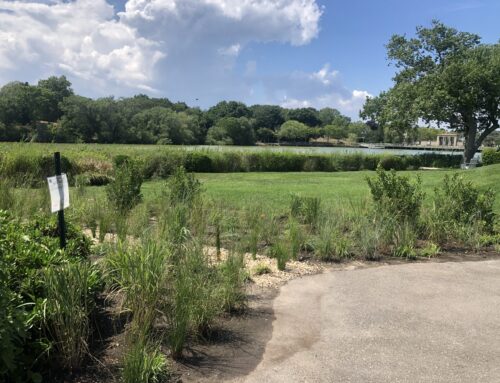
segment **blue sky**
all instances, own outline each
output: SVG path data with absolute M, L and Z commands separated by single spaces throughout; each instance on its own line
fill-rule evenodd
M 497 42 L 500 37 L 500 0 L 440 0 L 400 1 L 393 0 L 365 1 L 285 0 L 77 0 L 72 1 L 40 0 L 9 1 L 0 0 L 0 84 L 15 80 L 34 82 L 53 74 L 67 76 L 78 93 L 93 97 L 113 95 L 118 97 L 141 93 L 178 100 L 206 108 L 223 99 L 234 99 L 249 103 L 273 103 L 288 107 L 311 106 L 319 108 L 327 106 L 334 107 L 355 119 L 367 95 L 375 95 L 390 86 L 394 68 L 388 66 L 384 45 L 393 33 L 413 35 L 416 25 L 428 25 L 434 17 L 460 30 L 478 33 L 487 44 Z

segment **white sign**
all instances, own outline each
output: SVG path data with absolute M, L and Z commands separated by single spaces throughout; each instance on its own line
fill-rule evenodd
M 50 194 L 51 200 L 51 212 L 53 213 L 64 209 L 69 207 L 69 190 L 67 178 L 66 174 L 63 174 L 59 176 L 47 177 Z

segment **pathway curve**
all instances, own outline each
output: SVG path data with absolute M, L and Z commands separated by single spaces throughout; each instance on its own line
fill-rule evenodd
M 336 271 L 294 280 L 283 286 L 273 305 L 275 319 L 271 338 L 266 346 L 262 360 L 252 372 L 245 376 L 230 380 L 237 383 L 298 382 L 434 382 L 500 382 L 500 259 L 479 262 L 421 263 L 386 266 L 346 271 Z

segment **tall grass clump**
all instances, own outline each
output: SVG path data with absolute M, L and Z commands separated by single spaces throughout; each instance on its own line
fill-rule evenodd
M 168 293 L 168 278 L 170 250 L 165 244 L 152 238 L 146 237 L 140 243 L 128 246 L 122 244 L 118 246 L 106 256 L 105 265 L 109 289 L 123 299 L 122 306 L 123 310 L 130 313 L 132 317 L 131 326 L 131 331 L 135 333 L 142 333 L 146 334 L 152 329 L 154 322 L 163 306 L 163 302 Z
M 289 250 L 285 243 L 281 241 L 278 241 L 271 246 L 270 251 L 270 256 L 271 258 L 275 258 L 277 262 L 277 266 L 278 270 L 283 271 L 286 269 L 286 265 L 289 259 L 290 259 Z
M 90 333 L 89 316 L 93 308 L 93 300 L 89 295 L 99 283 L 100 279 L 96 268 L 87 261 L 69 263 L 56 267 L 47 268 L 44 277 L 44 283 L 47 297 L 44 322 L 49 338 L 53 340 L 53 347 L 57 357 L 64 368 L 71 370 L 79 368 L 88 351 L 87 343 Z
M 313 230 L 317 228 L 320 216 L 321 210 L 321 198 L 317 197 L 303 197 L 298 195 L 292 194 L 291 196 L 290 209 L 290 213 L 292 217 L 298 218 L 302 220 L 306 224 L 310 225 Z
M 140 340 L 132 343 L 123 358 L 123 368 L 121 376 L 123 383 L 159 383 L 163 382 L 167 379 L 169 374 L 167 361 L 165 357 L 161 352 L 159 346 L 151 344 L 151 343 L 145 340 Z

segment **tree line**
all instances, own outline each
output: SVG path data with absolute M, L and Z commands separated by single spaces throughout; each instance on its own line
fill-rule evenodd
M 275 105 L 258 105 L 248 106 L 238 101 L 222 101 L 207 110 L 189 106 L 183 102 L 173 102 L 165 98 L 153 98 L 143 94 L 127 98 L 108 97 L 93 99 L 75 94 L 66 76 L 52 77 L 38 81 L 37 85 L 16 81 L 6 84 L 0 90 L 0 141 L 60 142 L 75 143 L 175 144 L 253 145 L 257 142 L 270 143 L 281 141 L 293 143 L 304 142 L 322 137 L 327 141 L 338 140 L 351 143 L 384 141 L 384 129 L 375 129 L 360 121 L 354 121 L 332 108 L 315 109 L 311 107 L 288 109 Z M 422 140 L 429 135 L 429 131 L 421 130 Z M 432 128 L 430 134 L 436 136 L 436 132 Z

